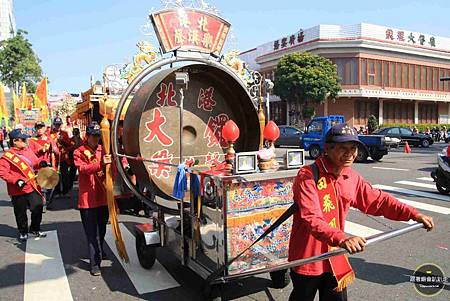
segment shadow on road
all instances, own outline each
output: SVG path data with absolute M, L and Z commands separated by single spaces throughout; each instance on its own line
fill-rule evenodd
M 0 207 L 12 207 L 12 204 L 10 200 L 0 200 Z

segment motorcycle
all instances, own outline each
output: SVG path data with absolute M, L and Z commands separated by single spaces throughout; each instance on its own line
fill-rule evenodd
M 445 152 L 437 154 L 438 167 L 434 170 L 431 172 L 431 176 L 436 184 L 436 187 L 439 192 L 446 195 L 450 193 L 450 169 L 448 157 L 446 155 L 446 149 L 444 149 Z

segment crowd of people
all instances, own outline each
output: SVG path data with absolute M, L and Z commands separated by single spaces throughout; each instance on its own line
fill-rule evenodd
M 104 241 L 109 214 L 104 183 L 105 179 L 105 166 L 112 163 L 111 155 L 106 155 L 100 143 L 101 131 L 98 123 L 92 122 L 87 126 L 85 139 L 81 139 L 78 129 L 73 129 L 72 137 L 61 128 L 63 121 L 58 117 L 53 120 L 51 130 L 46 130 L 46 125 L 40 121 L 35 124 L 35 134 L 32 138 L 20 129 L 13 129 L 9 134 L 10 149 L 0 158 L 0 176 L 7 184 L 8 193 L 11 197 L 20 241 L 26 241 L 29 235 L 42 238 L 47 235 L 41 231 L 42 214 L 46 202 L 50 200 L 52 192 L 41 189 L 36 180 L 36 173 L 40 168 L 51 167 L 58 169 L 62 177 L 58 193 L 63 195 L 70 191 L 77 170 L 79 187 L 77 206 L 88 244 L 90 263 L 90 273 L 94 276 L 101 275 L 101 261 L 105 258 Z M 374 188 L 357 173 L 351 169 L 361 143 L 356 130 L 345 124 L 337 124 L 330 129 L 326 136 L 325 152 L 311 165 L 303 167 L 298 173 L 294 186 L 294 199 L 299 209 L 294 215 L 289 251 L 289 260 L 295 260 L 321 254 L 337 247 L 345 248 L 350 254 L 364 250 L 366 241 L 363 237 L 347 236 L 344 232 L 344 223 L 350 206 L 355 207 L 368 214 L 404 221 L 411 219 L 424 224 L 425 229 L 431 230 L 434 226 L 432 218 L 421 213 L 412 207 L 398 201 L 393 196 Z M 313 300 L 318 289 L 322 300 L 347 300 L 346 288 L 355 276 L 347 258 L 343 255 L 331 260 L 327 260 L 296 267 L 291 270 L 293 289 L 290 300 Z M 27 212 L 28 207 L 31 212 L 31 223 L 28 227 Z
M 100 125 L 96 122 L 91 122 L 86 129 L 85 138 L 81 137 L 79 129 L 73 127 L 68 116 L 65 126 L 61 117 L 56 117 L 49 128 L 44 122 L 36 122 L 32 136 L 28 135 L 20 125 L 8 133 L 1 132 L 0 141 L 6 140 L 9 147 L 0 158 L 0 177 L 7 183 L 7 191 L 11 198 L 19 235 L 18 240 L 24 243 L 30 236 L 43 238 L 47 235 L 41 229 L 41 223 L 43 214 L 50 205 L 53 199 L 66 196 L 70 193 L 77 175 L 79 187 L 77 208 L 80 212 L 80 216 L 84 231 L 87 238 L 92 275 L 100 275 L 100 262 L 106 255 L 104 251 L 104 239 L 109 215 L 104 184 L 105 166 L 112 163 L 111 155 L 105 155 L 100 144 L 101 138 Z M 37 176 L 40 169 L 49 167 L 55 169 L 59 175 L 59 182 L 54 189 L 43 189 L 38 185 Z M 31 223 L 28 227 L 27 209 L 31 210 Z M 144 210 L 148 216 L 149 210 Z

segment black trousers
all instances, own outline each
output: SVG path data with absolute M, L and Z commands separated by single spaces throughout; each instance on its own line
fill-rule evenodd
M 60 192 L 64 195 L 68 193 L 70 191 L 71 187 L 71 180 L 69 172 L 69 164 L 68 164 L 64 161 L 62 161 L 60 166 L 60 170 L 61 176 L 60 178 L 62 186 L 62 191 Z
M 312 276 L 302 275 L 292 271 L 290 273 L 293 285 L 293 290 L 290 296 L 289 301 L 313 301 L 318 289 L 319 291 L 319 301 L 347 301 L 347 292 L 345 288 L 342 292 L 337 292 L 333 289 L 338 285 L 334 277 L 331 273 L 324 273 L 321 275 L 316 276 Z
M 14 212 L 18 229 L 21 234 L 25 234 L 32 231 L 40 231 L 40 225 L 42 220 L 43 200 L 42 196 L 35 191 L 25 194 L 16 196 L 12 196 L 11 199 L 13 204 Z M 27 208 L 29 208 L 31 212 L 31 223 L 29 229 L 28 227 Z
M 75 165 L 69 165 L 69 180 L 70 178 L 68 189 L 69 187 L 69 191 L 72 190 L 74 181 L 75 181 L 77 169 Z
M 104 239 L 106 232 L 106 227 L 109 217 L 109 212 L 107 206 L 103 206 L 95 208 L 80 209 L 80 213 L 83 226 L 88 242 L 88 246 L 90 258 L 90 263 L 91 267 L 96 266 L 100 266 L 104 245 Z

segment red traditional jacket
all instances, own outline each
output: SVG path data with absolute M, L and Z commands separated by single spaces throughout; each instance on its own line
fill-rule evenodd
M 289 247 L 289 261 L 306 258 L 328 252 L 330 248 L 339 246 L 346 236 L 344 232 L 345 220 L 350 207 L 354 207 L 365 213 L 377 216 L 383 216 L 392 220 L 405 221 L 413 219 L 418 215 L 418 211 L 414 208 L 398 201 L 391 195 L 373 187 L 356 172 L 350 168 L 344 168 L 338 178 L 333 174 L 330 164 L 325 157 L 320 157 L 315 161 L 319 170 L 319 179 L 325 178 L 330 181 L 325 184 L 320 179 L 316 186 L 313 174 L 309 166 L 303 167 L 299 172 L 294 184 L 294 199 L 300 208 L 294 215 Z M 305 275 L 320 275 L 326 272 L 334 273 L 329 260 L 325 260 L 296 267 L 293 271 Z M 320 199 L 319 184 L 334 188 L 335 202 L 331 203 L 325 198 Z M 333 223 L 326 220 L 326 216 L 332 208 L 336 217 Z
M 33 137 L 28 140 L 28 143 L 30 148 L 40 160 L 44 160 L 48 163 L 52 164 L 53 166 L 56 165 L 52 161 L 52 152 L 55 156 L 55 158 L 60 155 L 59 154 L 59 150 L 55 142 L 46 135 L 45 134 L 39 137 Z M 44 147 L 48 149 L 44 153 L 43 149 Z
M 9 195 L 12 196 L 27 194 L 35 190 L 40 194 L 40 189 L 34 181 L 35 169 L 38 169 L 40 161 L 29 147 L 22 150 L 12 147 L 10 150 L 5 152 L 0 159 L 0 176 L 7 184 L 7 190 Z M 18 179 L 27 182 L 24 187 L 20 188 L 16 185 Z
M 94 208 L 107 205 L 107 200 L 104 185 L 105 176 L 102 161 L 102 147 L 99 145 L 96 150 L 91 149 L 87 144 L 84 144 L 74 151 L 74 163 L 78 170 L 79 174 L 78 180 L 79 182 L 79 187 L 78 208 L 84 209 L 89 208 Z

